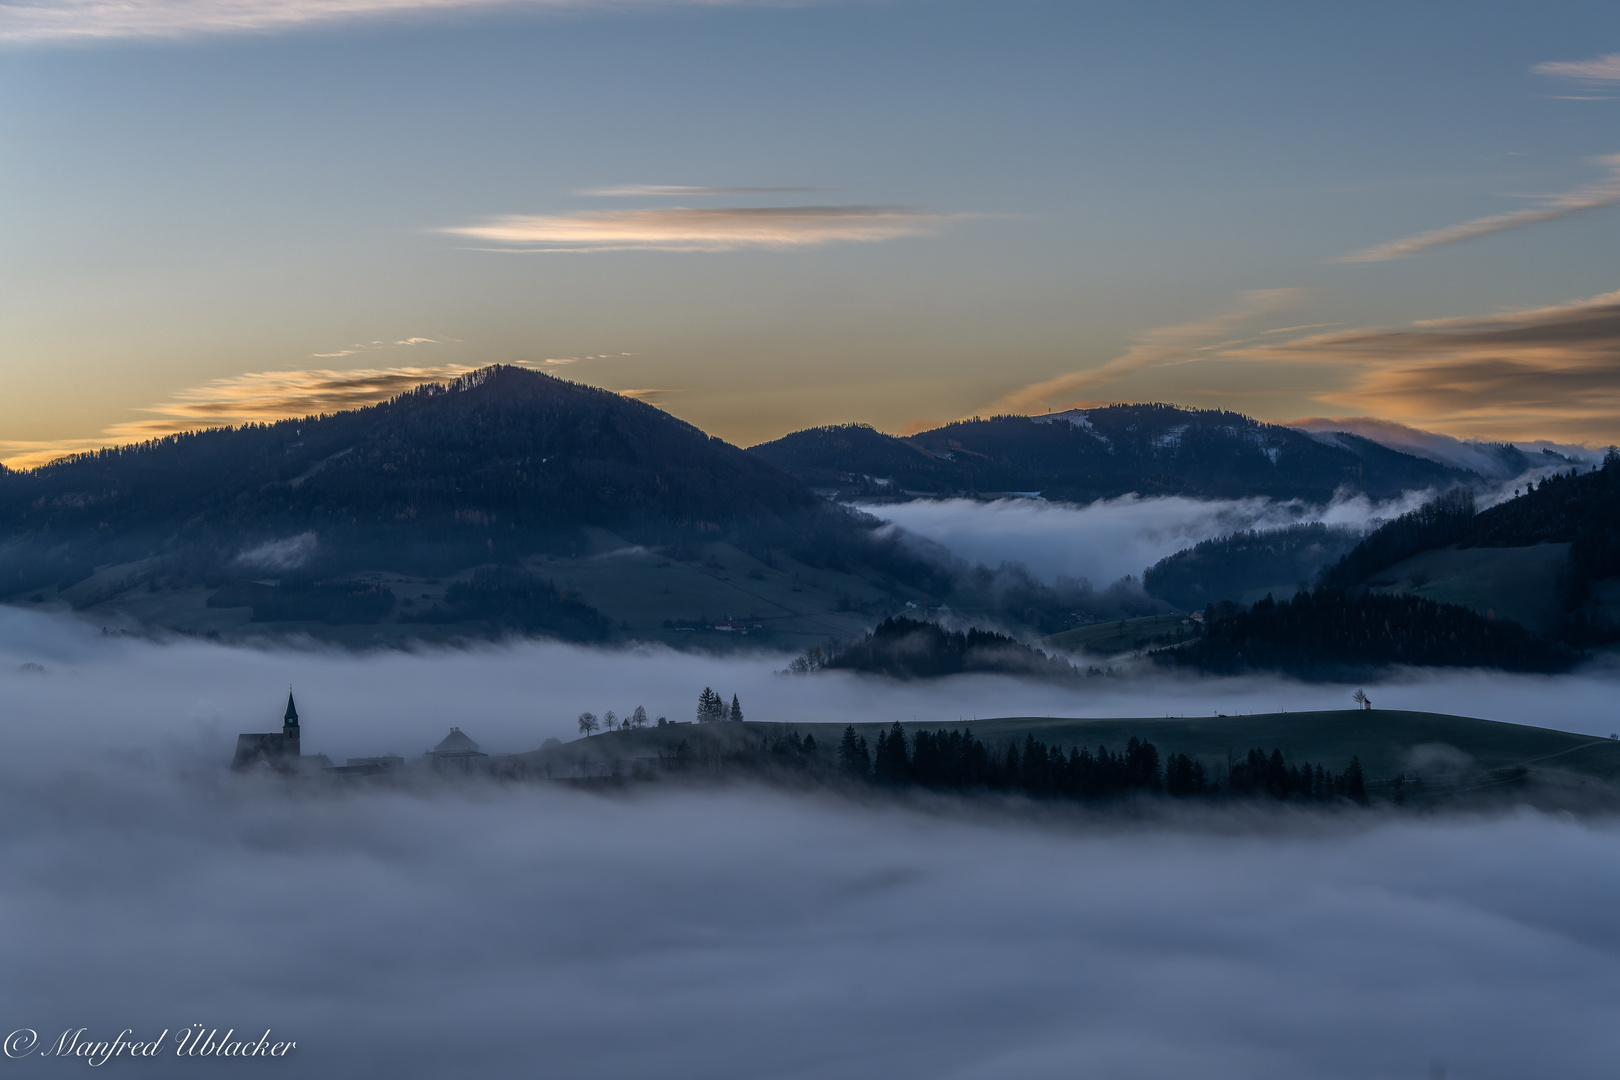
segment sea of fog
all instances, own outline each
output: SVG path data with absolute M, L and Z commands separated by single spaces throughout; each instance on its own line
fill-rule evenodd
M 1378 680 L 1354 684 L 1309 683 L 1273 676 L 1219 678 L 1123 663 L 1119 674 L 1066 683 L 983 675 L 905 682 L 841 672 L 782 675 L 790 656 L 769 651 L 720 655 L 678 652 L 661 646 L 597 649 L 544 641 L 355 654 L 321 646 L 220 645 L 185 639 L 163 643 L 102 633 L 97 623 L 0 606 L 0 723 L 9 752 L 32 761 L 58 761 L 65 746 L 75 762 L 90 754 L 120 761 L 133 755 L 165 765 L 202 767 L 230 759 L 237 732 L 278 730 L 289 685 L 295 689 L 304 726 L 303 750 L 341 758 L 389 753 L 419 755 L 457 725 L 493 753 L 536 749 L 546 737 L 574 738 L 580 712 L 629 714 L 640 704 L 653 717 L 692 720 L 699 692 L 707 685 L 739 699 L 750 720 L 796 723 L 898 720 L 907 726 L 1000 716 L 1182 716 L 1350 708 L 1353 691 L 1363 687 L 1380 708 L 1440 711 L 1601 735 L 1620 730 L 1613 703 L 1620 688 L 1620 669 L 1597 661 L 1568 675 L 1550 676 L 1467 670 L 1399 669 Z
M 1029 498 L 1002 499 L 988 502 L 957 498 L 859 506 L 905 534 L 943 546 L 959 559 L 995 568 L 1007 561 L 1021 564 L 1037 577 L 1050 583 L 1060 577 L 1084 579 L 1100 589 L 1130 574 L 1139 579 L 1146 567 L 1200 541 L 1237 532 L 1316 522 L 1362 530 L 1408 512 L 1437 494 L 1424 488 L 1385 501 L 1345 493 L 1325 504 L 1257 497 L 1238 499 L 1201 499 L 1179 496 L 1142 497 L 1134 494 L 1080 505 Z M 1515 479 L 1494 483 L 1475 495 L 1481 509 L 1514 495 L 1524 484 L 1555 470 L 1540 467 Z
M 1133 494 L 1079 505 L 1024 498 L 983 502 L 960 498 L 867 505 L 860 507 L 903 532 L 943 546 L 961 560 L 996 567 L 1005 562 L 1019 563 L 1048 583 L 1062 577 L 1083 579 L 1100 588 L 1131 574 L 1139 579 L 1146 567 L 1199 541 L 1251 529 L 1267 529 L 1312 522 L 1363 529 L 1370 523 L 1399 516 L 1434 496 L 1432 491 L 1413 491 L 1393 500 L 1375 501 L 1361 495 L 1340 497 L 1325 505 L 1258 497 L 1228 500 L 1197 499 L 1178 496 L 1144 498 Z
M 1520 810 L 1479 817 L 1176 811 L 1148 819 L 1007 805 L 857 803 L 739 786 L 707 791 L 653 787 L 612 796 L 541 786 L 291 788 L 224 770 L 237 730 L 275 730 L 288 683 L 296 686 L 309 751 L 417 754 L 457 724 L 493 751 L 528 749 L 570 730 L 582 708 L 687 716 L 705 683 L 737 695 L 756 720 L 947 719 L 970 714 L 1142 715 L 1346 706 L 1350 687 L 1137 674 L 1071 687 L 975 677 L 902 685 L 864 677 L 776 675 L 782 655 L 690 656 L 656 648 L 608 651 L 537 642 L 411 653 L 157 642 L 108 635 L 74 618 L 0 608 L 0 912 L 0 1011 L 7 1031 L 155 1034 L 195 1023 L 296 1039 L 295 1076 L 842 1077 L 1598 1077 L 1612 1073 L 1608 1023 L 1620 1001 L 1620 823 Z M 1442 709 L 1606 734 L 1620 675 L 1594 668 L 1558 678 L 1407 672 L 1367 688 L 1380 706 Z M 235 1074 L 242 1062 L 122 1062 L 105 1070 L 151 1076 Z M 43 1060 L 35 1072 L 84 1069 L 82 1062 Z
M 301 1077 L 859 1078 L 1280 1077 L 1600 1077 L 1613 1073 L 1609 1023 L 1620 1001 L 1620 821 L 1511 809 L 1485 816 L 1168 807 L 1147 816 L 1008 803 L 858 801 L 737 786 L 703 790 L 657 785 L 605 795 L 549 785 L 295 786 L 226 771 L 236 732 L 276 730 L 289 684 L 297 691 L 307 753 L 417 755 L 457 725 L 493 752 L 531 750 L 548 737 L 571 738 L 581 710 L 689 718 L 704 685 L 738 696 L 749 718 L 797 723 L 897 719 L 908 725 L 1003 715 L 1152 716 L 1348 707 L 1353 687 L 1265 677 L 1216 679 L 1127 665 L 1122 675 L 1065 685 L 980 676 L 907 684 L 844 674 L 785 676 L 785 654 L 695 655 L 654 647 L 604 650 L 541 642 L 353 654 L 308 643 L 248 645 L 124 637 L 72 615 L 0 608 L 0 1032 L 39 1032 L 26 1072 L 83 1073 L 85 1063 L 37 1056 L 66 1030 L 153 1037 L 195 1024 L 298 1041 L 292 1059 L 263 1067 L 235 1061 L 108 1062 L 104 1073 L 213 1076 L 272 1069 Z M 1365 687 L 1378 707 L 1447 711 L 1608 735 L 1620 671 L 1594 663 L 1563 677 L 1402 670 Z
M 10 761 L 1 793 L 1 1005 L 7 1030 L 35 1029 L 45 1046 L 71 1028 L 105 1039 L 127 1028 L 147 1039 L 191 1024 L 297 1041 L 292 1059 L 258 1067 L 237 1061 L 109 1062 L 104 1073 L 146 1076 L 453 1077 L 686 1078 L 1128 1078 L 1607 1077 L 1613 1075 L 1612 1019 L 1620 1002 L 1620 828 L 1530 812 L 1480 818 L 1186 814 L 1144 822 L 1075 815 L 854 804 L 759 790 L 651 791 L 612 798 L 535 786 L 411 793 L 290 791 L 274 783 L 150 770 L 20 768 Z M 84 1075 L 80 1060 L 15 1062 L 17 1075 Z

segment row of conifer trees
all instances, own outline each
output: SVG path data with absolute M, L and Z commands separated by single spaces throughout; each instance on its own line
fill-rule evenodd
M 1016 792 L 1039 798 L 1102 799 L 1138 792 L 1178 796 L 1269 795 L 1280 800 L 1327 801 L 1341 798 L 1366 800 L 1365 780 L 1359 758 L 1354 756 L 1342 772 L 1332 773 L 1319 763 L 1289 763 L 1280 750 L 1251 749 L 1244 758 L 1229 762 L 1224 778 L 1211 776 L 1202 762 L 1185 754 L 1172 754 L 1163 761 L 1153 743 L 1131 737 L 1122 751 L 1048 745 L 1029 734 L 1024 740 L 991 747 L 968 730 L 920 730 L 910 737 L 897 721 L 871 745 L 852 725 L 845 727 L 837 752 L 838 765 L 847 775 L 883 786 L 915 785 L 940 790 L 986 790 Z
M 700 694 L 695 718 L 699 723 L 720 722 L 742 722 L 744 718 L 738 696 L 734 694 L 728 709 L 721 694 L 706 686 Z

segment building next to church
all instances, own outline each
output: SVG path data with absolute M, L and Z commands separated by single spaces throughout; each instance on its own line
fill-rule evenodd
M 437 770 L 456 770 L 468 772 L 486 770 L 490 764 L 490 755 L 482 751 L 478 744 L 457 727 L 452 727 L 450 733 L 436 746 L 424 755 Z

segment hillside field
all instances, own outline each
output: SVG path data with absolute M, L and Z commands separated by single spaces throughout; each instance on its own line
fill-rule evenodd
M 600 530 L 589 530 L 590 550 L 576 557 L 538 555 L 524 561 L 528 569 L 602 612 L 625 638 L 728 649 L 749 645 L 798 651 L 854 635 L 886 615 L 903 611 L 910 591 L 855 574 L 811 567 L 779 554 L 771 566 L 723 541 L 706 544 L 688 560 L 673 559 Z M 207 601 L 215 590 L 199 585 L 153 588 L 146 583 L 143 563 L 108 566 L 64 591 L 49 587 L 36 591 L 41 609 L 71 607 L 115 627 L 132 623 L 181 633 L 230 639 L 292 633 L 353 646 L 449 641 L 483 636 L 477 623 L 424 624 L 400 620 L 442 599 L 450 583 L 471 577 L 472 570 L 439 578 L 380 570 L 357 573 L 354 578 L 387 586 L 399 600 L 392 614 L 375 623 L 330 625 L 318 622 L 252 621 L 249 607 L 209 607 Z M 748 633 L 688 629 L 666 624 L 756 619 L 765 627 Z
M 1438 801 L 1461 795 L 1520 792 L 1532 789 L 1620 802 L 1620 740 L 1452 715 L 1376 709 L 1254 714 L 1244 716 L 1109 718 L 1010 717 L 951 723 L 902 724 L 906 730 L 971 729 L 977 738 L 993 747 L 1032 736 L 1050 745 L 1122 748 L 1132 736 L 1154 743 L 1162 759 L 1181 752 L 1201 761 L 1216 780 L 1224 778 L 1229 760 L 1242 758 L 1250 748 L 1280 749 L 1291 764 L 1319 763 L 1334 771 L 1342 770 L 1354 754 L 1362 760 L 1370 794 L 1387 794 L 1397 772 L 1424 782 L 1408 788 L 1410 802 Z M 558 775 L 589 775 L 670 754 L 683 739 L 700 757 L 757 748 L 762 740 L 790 730 L 813 735 L 825 760 L 833 761 L 845 722 L 790 725 L 751 721 L 738 724 L 680 724 L 599 734 L 510 759 Z M 855 723 L 855 729 L 872 745 L 888 723 Z
M 1440 602 L 1459 604 L 1493 618 L 1508 618 L 1542 634 L 1556 630 L 1562 615 L 1558 577 L 1567 560 L 1570 543 L 1545 543 L 1521 547 L 1459 547 L 1452 545 L 1420 553 L 1372 576 L 1367 586 L 1380 591 L 1403 592 Z

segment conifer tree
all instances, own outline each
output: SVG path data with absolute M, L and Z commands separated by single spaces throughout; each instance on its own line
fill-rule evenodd
M 906 736 L 900 723 L 896 720 L 887 734 L 880 732 L 874 764 L 874 772 L 877 779 L 887 783 L 904 783 L 910 779 L 910 766 Z
M 730 706 L 729 721 L 741 723 L 744 718 L 737 695 L 735 693 Z
M 841 767 L 853 775 L 865 778 L 869 770 L 869 760 L 863 740 L 859 739 L 853 725 L 847 725 L 843 733 L 838 752 Z
M 1345 794 L 1350 798 L 1359 802 L 1366 802 L 1367 798 L 1362 766 L 1359 760 L 1359 756 L 1353 756 L 1344 773 Z
M 705 687 L 701 693 L 698 704 L 696 720 L 701 723 L 717 722 L 724 719 L 725 711 L 723 702 L 719 694 L 710 687 Z

